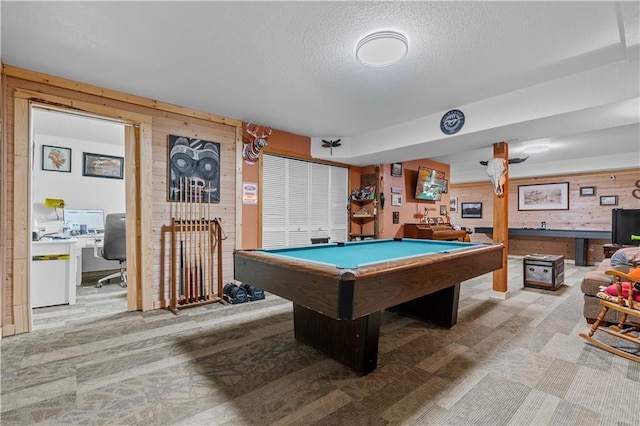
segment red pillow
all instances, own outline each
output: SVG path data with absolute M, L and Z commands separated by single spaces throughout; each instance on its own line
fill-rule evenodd
M 605 289 L 605 293 L 611 296 L 618 296 L 617 284 L 612 284 Z M 628 282 L 622 282 L 622 288 L 623 298 L 628 298 L 628 294 L 629 288 L 631 284 Z M 634 301 L 640 302 L 640 292 L 634 290 L 633 297 Z

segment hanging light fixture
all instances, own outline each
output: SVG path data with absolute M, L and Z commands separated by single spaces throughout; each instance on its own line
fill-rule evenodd
M 356 49 L 357 60 L 367 66 L 380 67 L 391 65 L 400 62 L 408 54 L 408 39 L 403 35 L 394 31 L 380 31 L 368 35 L 358 42 Z

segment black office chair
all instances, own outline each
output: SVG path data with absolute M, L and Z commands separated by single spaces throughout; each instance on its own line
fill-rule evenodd
M 107 260 L 118 260 L 120 263 L 120 271 L 109 275 L 99 280 L 96 287 L 102 287 L 104 282 L 114 278 L 121 277 L 120 287 L 127 287 L 126 279 L 127 275 L 126 270 L 126 215 L 123 213 L 117 213 L 115 214 L 108 214 L 106 218 L 103 245 L 100 251 L 100 255 Z

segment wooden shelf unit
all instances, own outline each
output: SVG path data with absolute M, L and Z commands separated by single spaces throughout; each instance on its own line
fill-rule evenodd
M 369 199 L 361 200 L 350 198 L 350 227 L 349 240 L 357 240 L 374 239 L 376 238 L 375 229 L 375 221 L 377 221 L 376 200 L 374 199 Z M 367 228 L 371 228 L 371 232 L 364 232 Z M 357 231 L 353 231 L 355 227 Z

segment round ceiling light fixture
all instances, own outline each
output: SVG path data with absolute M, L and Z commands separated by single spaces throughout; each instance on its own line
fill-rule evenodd
M 357 60 L 367 66 L 380 67 L 391 65 L 401 61 L 408 54 L 408 39 L 403 35 L 393 31 L 383 31 L 370 34 L 358 42 L 356 49 Z
M 545 143 L 538 143 L 540 144 L 536 144 L 530 145 L 525 147 L 523 151 L 526 154 L 540 153 L 545 152 L 549 150 L 549 144 Z

